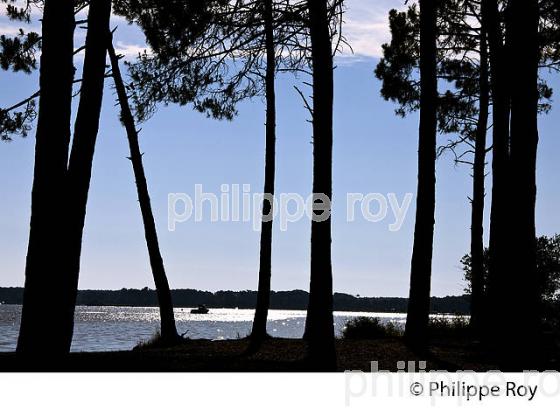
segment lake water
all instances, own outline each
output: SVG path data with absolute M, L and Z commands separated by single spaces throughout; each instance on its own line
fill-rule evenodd
M 153 307 L 98 307 L 78 306 L 76 312 L 75 328 L 72 351 L 131 350 L 139 341 L 149 339 L 159 327 L 159 316 L 158 309 Z M 250 309 L 211 309 L 209 313 L 204 315 L 190 314 L 190 308 L 176 308 L 175 315 L 178 331 L 191 338 L 215 339 L 232 339 L 245 336 L 250 333 L 254 310 Z M 306 312 L 302 310 L 270 310 L 267 330 L 272 336 L 288 338 L 301 338 L 304 330 Z M 21 305 L 0 305 L 0 351 L 14 351 L 16 346 L 21 310 Z M 390 321 L 401 327 L 406 319 L 406 314 L 392 313 L 334 312 L 335 334 L 340 335 L 347 321 L 354 317 L 360 316 L 379 317 L 383 322 Z

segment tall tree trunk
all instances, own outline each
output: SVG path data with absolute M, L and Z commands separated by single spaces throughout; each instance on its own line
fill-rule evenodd
M 511 69 L 507 66 L 504 36 L 498 12 L 498 5 L 496 0 L 482 0 L 482 11 L 483 25 L 487 28 L 491 77 L 493 128 L 492 173 L 492 196 L 490 222 L 490 247 L 489 274 L 487 288 L 487 315 L 494 317 L 503 317 L 510 314 L 503 304 L 503 295 L 508 293 L 508 282 L 507 277 L 509 253 L 511 250 L 508 245 L 509 240 L 508 225 L 512 223 L 509 216 L 509 143 L 510 97 L 508 91 L 508 70 Z M 489 323 L 485 332 L 490 341 L 502 334 L 504 322 L 500 321 Z
M 313 195 L 324 195 L 329 199 L 329 214 L 332 195 L 333 100 L 333 61 L 326 0 L 308 0 L 313 76 Z M 305 337 L 308 343 L 310 361 L 317 369 L 332 370 L 336 368 L 336 356 L 334 336 L 333 315 L 331 244 L 331 217 L 321 221 L 315 217 L 311 224 L 311 267 L 310 290 L 305 333 Z M 321 211 L 317 211 L 315 215 L 321 215 Z
M 74 1 L 45 0 L 42 24 L 42 49 L 40 61 L 40 97 L 35 152 L 35 162 L 31 210 L 30 232 L 26 264 L 24 298 L 17 352 L 27 354 L 38 354 L 48 351 L 50 356 L 68 353 L 68 330 L 72 324 L 68 322 L 69 314 L 66 295 L 69 288 L 68 278 L 61 272 L 62 261 L 65 257 L 64 242 L 60 240 L 60 234 L 65 222 L 65 184 L 70 136 L 72 86 L 74 70 L 73 63 Z
M 538 138 L 538 71 L 539 53 L 538 36 L 539 6 L 537 0 L 511 0 L 511 36 L 512 50 L 515 50 L 516 80 L 512 87 L 511 110 L 511 156 L 512 192 L 510 204 L 515 218 L 511 240 L 512 245 L 510 257 L 514 258 L 515 268 L 509 272 L 510 292 L 506 294 L 506 305 L 510 308 L 506 320 L 508 327 L 506 335 L 513 339 L 513 347 L 523 347 L 524 351 L 515 350 L 514 354 L 534 354 L 539 330 L 539 296 L 536 267 L 535 211 L 536 193 L 536 165 Z
M 273 0 L 264 0 L 264 13 L 267 63 L 265 83 L 266 89 L 266 101 L 267 105 L 266 112 L 265 174 L 264 189 L 265 197 L 262 204 L 263 216 L 261 227 L 259 276 L 257 301 L 250 341 L 250 351 L 256 351 L 267 336 L 266 329 L 267 319 L 270 302 L 271 282 L 271 264 L 273 220 L 273 200 L 275 181 L 275 161 L 276 127 L 275 84 L 276 61 L 273 22 Z
M 476 133 L 475 150 L 473 170 L 473 189 L 471 223 L 471 258 L 472 266 L 471 325 L 476 332 L 480 332 L 484 311 L 484 258 L 483 223 L 484 215 L 485 181 L 486 141 L 489 112 L 489 77 L 488 66 L 487 43 L 485 27 L 482 27 L 480 35 L 480 77 L 479 86 L 480 90 L 479 109 L 479 114 Z
M 421 85 L 418 168 L 418 186 L 413 251 L 411 265 L 411 275 L 410 292 L 405 333 L 406 342 L 411 346 L 419 348 L 426 348 L 429 319 L 431 276 L 435 211 L 435 187 L 436 179 L 435 170 L 437 125 L 436 120 L 437 113 L 436 30 L 436 11 L 435 0 L 420 0 L 420 77 Z
M 80 261 L 83 231 L 85 220 L 95 146 L 98 133 L 102 102 L 108 38 L 109 34 L 109 23 L 111 11 L 111 0 L 93 0 L 90 4 L 88 16 L 88 28 L 85 45 L 85 53 L 80 98 L 68 168 L 67 183 L 67 211 L 66 254 L 63 264 L 63 269 L 68 285 L 65 296 L 68 308 L 65 313 L 69 316 L 63 321 L 69 327 L 65 333 L 69 338 L 65 341 L 69 349 L 73 330 L 73 323 L 80 268 Z
M 109 41 L 108 48 L 114 81 L 121 110 L 121 120 L 126 130 L 130 151 L 130 157 L 136 182 L 139 203 L 143 220 L 146 241 L 159 304 L 161 324 L 161 338 L 164 343 L 173 343 L 179 339 L 176 328 L 171 294 L 159 246 L 155 222 L 153 214 L 144 170 L 142 162 L 142 155 L 140 151 L 137 132 L 119 66 L 118 58 L 111 41 Z

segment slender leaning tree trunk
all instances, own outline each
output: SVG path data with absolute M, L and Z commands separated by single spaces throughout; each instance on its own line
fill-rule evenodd
M 509 141 L 510 97 L 508 91 L 508 78 L 505 47 L 504 35 L 501 29 L 497 0 L 482 0 L 482 9 L 483 25 L 487 28 L 491 77 L 493 129 L 492 170 L 492 196 L 490 220 L 490 247 L 489 274 L 487 288 L 487 298 L 488 316 L 499 317 L 510 314 L 504 306 L 503 297 L 508 292 L 507 267 L 510 249 L 508 245 L 509 238 L 508 225 L 512 223 L 509 215 Z M 487 328 L 485 332 L 490 342 L 502 333 L 504 321 L 493 321 Z
M 486 32 L 483 26 L 480 35 L 480 74 L 479 86 L 480 90 L 479 109 L 479 114 L 476 133 L 475 150 L 473 170 L 473 189 L 471 223 L 471 250 L 472 272 L 471 325 L 476 332 L 480 331 L 484 313 L 484 279 L 484 246 L 483 235 L 484 231 L 483 224 L 484 215 L 485 181 L 486 143 L 489 110 L 489 76 Z
M 436 124 L 437 106 L 436 37 L 436 0 L 420 0 L 420 77 L 421 85 L 419 139 L 418 170 L 418 187 L 413 250 L 411 266 L 411 275 L 410 292 L 405 333 L 406 343 L 417 348 L 423 348 L 427 346 L 427 338 L 429 319 L 431 275 L 435 216 L 435 187 L 436 179 L 435 170 L 437 122 Z
M 515 223 L 511 237 L 512 251 L 510 255 L 515 261 L 515 268 L 510 271 L 511 292 L 507 294 L 507 306 L 511 309 L 506 319 L 508 330 L 506 334 L 516 347 L 511 359 L 520 354 L 528 357 L 535 353 L 539 332 L 539 296 L 536 267 L 535 211 L 536 193 L 536 164 L 538 140 L 538 72 L 539 52 L 538 37 L 539 5 L 537 0 L 511 0 L 511 34 L 512 50 L 515 50 L 516 74 L 515 86 L 511 87 L 512 91 L 511 106 L 511 159 L 512 181 L 512 206 L 515 218 Z
M 82 241 L 95 147 L 99 126 L 103 94 L 111 4 L 111 0 L 91 0 L 88 17 L 88 30 L 86 38 L 84 64 L 79 105 L 75 125 L 74 135 L 68 168 L 67 185 L 68 196 L 67 203 L 67 220 L 68 228 L 67 237 L 66 256 L 64 260 L 64 270 L 69 286 L 65 295 L 68 307 L 65 324 L 70 326 L 65 333 L 71 337 L 65 343 L 70 347 L 73 330 L 73 321 L 78 285 Z
M 42 24 L 42 51 L 40 61 L 40 100 L 36 136 L 34 176 L 32 192 L 30 231 L 25 273 L 25 284 L 21 323 L 17 351 L 24 354 L 39 354 L 43 351 L 55 356 L 69 352 L 67 341 L 72 336 L 67 333 L 73 323 L 67 323 L 69 316 L 66 293 L 71 285 L 61 271 L 61 263 L 65 256 L 60 233 L 64 232 L 65 218 L 65 185 L 70 137 L 72 87 L 74 70 L 73 63 L 74 2 L 67 0 L 45 0 Z
M 275 161 L 276 127 L 275 84 L 276 61 L 273 22 L 273 0 L 264 0 L 264 13 L 267 63 L 265 83 L 266 89 L 266 121 L 265 174 L 264 191 L 265 195 L 262 206 L 263 218 L 261 228 L 259 278 L 256 309 L 250 340 L 249 351 L 256 351 L 267 336 L 266 328 L 268 312 L 270 303 L 271 279 L 272 236 L 273 226 L 273 201 L 275 182 Z
M 126 130 L 130 151 L 130 157 L 136 182 L 138 196 L 143 222 L 150 262 L 158 299 L 161 323 L 161 338 L 164 343 L 173 343 L 179 339 L 176 328 L 171 293 L 159 246 L 155 222 L 153 214 L 144 170 L 142 162 L 142 155 L 140 151 L 137 132 L 120 70 L 118 58 L 111 41 L 108 42 L 108 49 L 116 91 L 121 109 L 121 120 Z
M 329 29 L 326 0 L 308 0 L 313 76 L 313 188 L 314 200 L 319 195 L 328 198 L 329 204 L 327 218 L 317 216 L 325 216 L 318 210 L 314 212 L 315 216 L 311 224 L 311 267 L 310 290 L 305 333 L 305 337 L 308 342 L 309 358 L 314 368 L 322 370 L 334 370 L 336 366 L 336 356 L 334 336 L 333 315 L 331 244 L 331 228 L 330 203 L 332 199 L 333 96 L 333 66 L 332 47 Z

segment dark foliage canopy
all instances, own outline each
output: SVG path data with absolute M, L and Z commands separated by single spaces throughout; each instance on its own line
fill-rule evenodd
M 458 140 L 440 148 L 440 152 L 447 147 L 474 140 L 476 134 L 477 118 L 479 112 L 480 38 L 481 12 L 479 0 L 439 0 L 438 5 L 438 77 L 439 81 L 438 128 L 441 134 L 459 134 Z M 389 25 L 391 33 L 391 41 L 382 46 L 383 56 L 376 68 L 375 75 L 382 83 L 381 94 L 384 99 L 397 103 L 396 114 L 402 118 L 419 109 L 420 100 L 419 65 L 419 37 L 420 27 L 419 10 L 416 3 L 412 3 L 406 11 L 391 10 L 389 14 Z M 557 71 L 560 63 L 559 44 L 560 20 L 557 2 L 550 0 L 542 0 L 541 5 L 541 67 Z M 538 109 L 545 114 L 551 109 L 552 90 L 541 77 L 539 81 L 540 104 Z M 505 1 L 500 1 L 502 25 L 500 30 L 505 31 Z
M 128 90 L 136 109 L 136 115 L 141 121 L 150 117 L 160 103 L 186 105 L 191 103 L 195 110 L 217 119 L 232 119 L 236 114 L 236 105 L 242 100 L 264 94 L 264 81 L 266 65 L 266 50 L 264 24 L 264 2 L 257 0 L 240 0 L 233 2 L 222 0 L 205 1 L 197 0 L 123 0 L 116 3 L 115 12 L 124 16 L 129 22 L 138 24 L 144 33 L 151 51 L 140 54 L 135 62 L 128 65 L 131 82 Z M 277 72 L 305 72 L 310 64 L 306 2 L 299 0 L 275 0 L 273 4 L 273 22 L 275 37 Z M 330 5 L 331 33 L 334 38 L 339 38 L 338 45 L 343 42 L 340 32 L 342 1 L 334 0 Z
M 20 72 L 28 74 L 37 69 L 37 55 L 41 48 L 41 38 L 38 33 L 31 31 L 27 32 L 21 27 L 17 34 L 12 36 L 4 34 L 0 35 L 0 69 L 7 71 Z M 13 135 L 17 135 L 26 136 L 30 130 L 30 124 L 35 118 L 36 114 L 34 98 L 32 98 L 7 108 L 0 108 L 0 139 L 9 141 Z M 1 0 L 0 3 L 6 4 L 6 14 L 10 20 L 21 22 L 26 25 L 31 22 L 32 1 L 27 2 L 25 7 L 19 7 L 13 4 L 13 0 Z
M 560 294 L 560 235 L 558 234 L 550 237 L 546 236 L 541 236 L 536 239 L 537 247 L 537 272 L 539 280 L 540 295 L 543 302 L 551 302 L 559 298 Z M 465 291 L 469 295 L 471 291 L 471 268 L 472 264 L 470 254 L 466 254 L 461 260 L 462 268 L 464 272 L 464 278 L 467 284 Z M 486 288 L 488 276 L 489 258 L 489 251 L 486 247 L 484 254 L 484 287 Z

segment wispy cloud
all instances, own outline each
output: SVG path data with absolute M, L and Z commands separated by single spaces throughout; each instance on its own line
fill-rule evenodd
M 343 34 L 353 50 L 353 55 L 347 46 L 339 58 L 346 63 L 360 61 L 366 58 L 375 58 L 381 56 L 381 45 L 390 39 L 388 24 L 388 11 L 393 8 L 401 9 L 405 7 L 405 0 L 346 0 L 347 11 L 344 18 Z M 112 25 L 119 25 L 119 36 L 124 37 L 124 41 L 117 42 L 116 47 L 117 51 L 128 59 L 134 58 L 139 53 L 147 49 L 143 34 L 136 27 L 127 25 L 125 20 L 119 16 L 112 16 Z M 0 34 L 13 35 L 17 34 L 20 23 L 10 22 L 4 17 L 0 15 Z M 83 38 L 82 30 L 77 30 L 78 42 Z M 36 26 L 38 19 L 34 18 L 33 30 L 41 29 Z M 82 19 L 86 18 L 86 13 L 82 12 L 78 18 Z
M 401 9 L 405 8 L 404 0 L 346 0 L 347 11 L 345 18 L 345 24 L 343 28 L 343 33 L 352 48 L 354 52 L 354 56 L 344 56 L 353 59 L 360 60 L 364 58 L 372 58 L 381 56 L 381 45 L 390 40 L 390 34 L 388 24 L 388 14 L 389 10 L 394 8 Z
M 144 51 L 148 51 L 148 49 L 145 45 L 137 44 L 133 44 L 125 43 L 118 40 L 115 45 L 115 50 L 117 54 L 123 55 L 125 59 L 131 59 L 136 57 L 139 53 L 143 53 Z
M 16 26 L 12 24 L 8 23 L 0 23 L 0 35 L 4 35 L 11 36 L 17 35 L 19 32 L 19 28 Z

